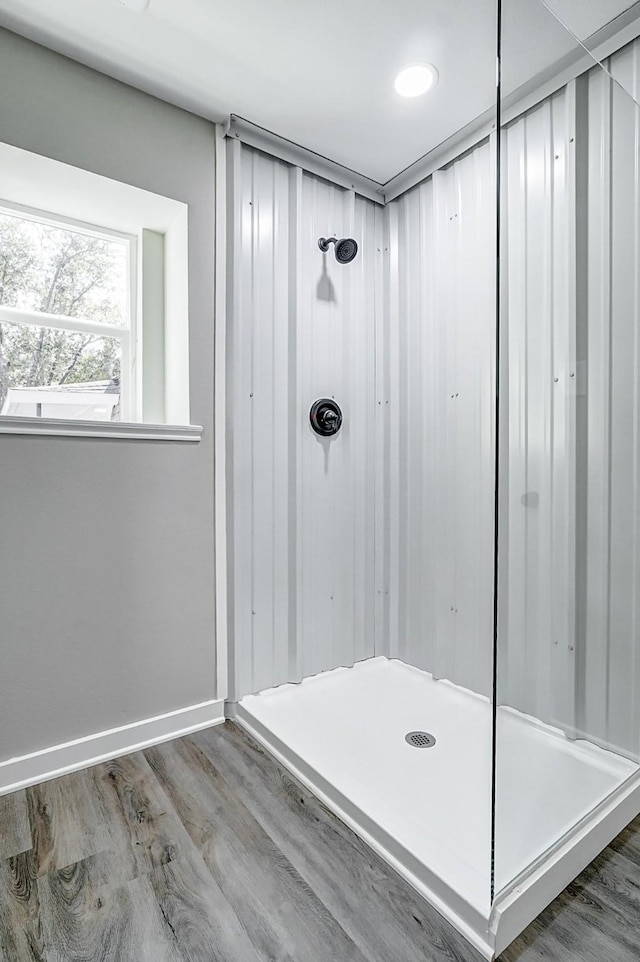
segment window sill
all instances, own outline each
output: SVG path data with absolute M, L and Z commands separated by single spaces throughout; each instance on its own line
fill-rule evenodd
M 203 427 L 198 425 L 172 425 L 72 420 L 42 418 L 14 417 L 0 414 L 0 434 L 30 435 L 121 439 L 149 441 L 198 442 L 202 439 Z

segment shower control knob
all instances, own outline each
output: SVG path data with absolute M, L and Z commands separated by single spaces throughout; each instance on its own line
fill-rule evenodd
M 313 429 L 320 437 L 329 437 L 335 435 L 340 429 L 342 422 L 342 413 L 337 403 L 332 399 L 323 398 L 315 401 L 310 410 L 310 422 Z

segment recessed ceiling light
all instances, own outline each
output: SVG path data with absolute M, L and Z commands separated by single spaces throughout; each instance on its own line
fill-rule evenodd
M 415 63 L 407 66 L 400 71 L 397 76 L 395 82 L 395 89 L 398 94 L 405 97 L 415 97 L 423 94 L 436 85 L 438 78 L 438 73 L 436 69 L 433 65 L 425 63 Z

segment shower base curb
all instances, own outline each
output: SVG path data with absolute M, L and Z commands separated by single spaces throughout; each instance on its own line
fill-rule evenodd
M 504 951 L 509 945 L 616 837 L 640 812 L 640 771 L 630 776 L 593 810 L 535 867 L 529 870 L 497 896 L 492 909 L 490 929 L 496 955 Z
M 252 715 L 240 703 L 226 703 L 226 716 L 237 723 L 322 802 L 361 839 L 381 857 L 489 961 L 494 960 L 494 949 L 490 938 L 488 914 L 486 918 L 431 871 L 389 833 L 382 828 L 318 773 Z
M 607 846 L 640 812 L 640 772 L 631 776 L 584 818 L 581 823 L 536 866 L 499 894 L 490 913 L 485 917 L 433 873 L 389 833 L 371 819 L 239 703 L 226 703 L 226 716 L 235 721 L 382 858 L 490 962 L 504 950 Z

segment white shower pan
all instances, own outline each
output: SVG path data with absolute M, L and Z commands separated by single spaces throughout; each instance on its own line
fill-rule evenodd
M 583 740 L 571 741 L 559 731 L 508 708 L 498 710 L 495 865 L 496 901 L 491 905 L 491 831 L 492 709 L 488 699 L 396 660 L 378 657 L 245 697 L 232 708 L 233 717 L 385 859 L 490 960 L 500 953 L 640 810 L 640 784 L 635 763 Z M 405 742 L 405 734 L 417 730 L 429 732 L 437 740 L 433 747 L 416 748 Z

